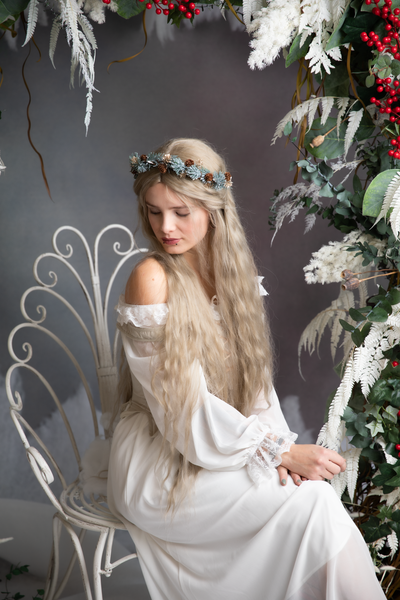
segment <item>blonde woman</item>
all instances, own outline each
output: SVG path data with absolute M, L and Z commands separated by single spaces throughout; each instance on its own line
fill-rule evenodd
M 154 250 L 133 270 L 117 308 L 128 370 L 120 381 L 126 397 L 113 438 L 109 468 L 108 495 L 111 510 L 123 520 L 133 539 L 152 600 L 378 600 L 384 598 L 364 541 L 329 484 L 324 482 L 345 469 L 344 459 L 336 452 L 313 445 L 294 445 L 297 436 L 289 431 L 272 385 L 272 355 L 268 324 L 255 267 L 236 209 L 232 193 L 232 179 L 222 158 L 208 145 L 198 140 L 176 138 L 149 155 L 132 154 L 131 161 L 142 227 Z

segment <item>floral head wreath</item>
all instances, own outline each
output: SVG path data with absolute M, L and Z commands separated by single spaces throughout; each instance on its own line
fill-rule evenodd
M 139 155 L 135 153 L 130 156 L 131 171 L 136 179 L 139 175 L 153 168 L 157 168 L 160 173 L 174 173 L 181 178 L 185 177 L 192 180 L 198 180 L 208 187 L 218 191 L 232 186 L 232 178 L 230 173 L 221 171 L 212 173 L 202 166 L 199 160 L 196 165 L 192 159 L 183 160 L 175 155 L 156 153 L 149 153 L 149 155 Z

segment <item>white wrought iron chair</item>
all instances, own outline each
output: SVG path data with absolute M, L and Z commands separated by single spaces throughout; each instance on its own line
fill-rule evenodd
M 42 305 L 35 307 L 40 316 L 37 320 L 29 316 L 27 310 L 27 298 L 39 290 L 53 296 L 65 306 L 81 327 L 93 355 L 97 376 L 102 415 L 111 412 L 117 384 L 117 361 L 119 332 L 116 328 L 111 345 L 108 324 L 108 314 L 110 295 L 116 277 L 122 266 L 135 255 L 147 250 L 135 248 L 133 234 L 123 225 L 111 225 L 100 231 L 95 240 L 93 255 L 85 238 L 79 230 L 68 226 L 61 227 L 54 233 L 52 241 L 54 251 L 40 255 L 34 263 L 33 272 L 37 285 L 28 289 L 21 298 L 21 311 L 26 321 L 13 329 L 9 337 L 9 351 L 15 363 L 9 368 L 6 377 L 6 388 L 11 407 L 11 416 L 25 447 L 28 460 L 41 486 L 56 509 L 53 521 L 53 545 L 45 591 L 45 600 L 55 600 L 60 597 L 77 559 L 87 600 L 103 600 L 101 575 L 109 577 L 117 566 L 129 560 L 137 558 L 137 554 L 129 554 L 113 563 L 111 557 L 115 531 L 125 529 L 124 525 L 109 511 L 106 496 L 91 494 L 89 498 L 85 497 L 78 477 L 75 481 L 66 481 L 51 451 L 38 436 L 22 414 L 23 405 L 20 393 L 15 388 L 16 381 L 15 372 L 21 369 L 27 370 L 37 376 L 50 395 L 60 413 L 69 437 L 79 472 L 82 468 L 81 458 L 73 432 L 59 397 L 46 377 L 31 364 L 33 353 L 32 344 L 25 341 L 22 345 L 24 357 L 20 358 L 14 348 L 16 334 L 22 330 L 33 329 L 47 335 L 63 351 L 78 373 L 87 395 L 93 421 L 93 439 L 100 434 L 93 396 L 83 369 L 69 347 L 45 325 L 47 314 L 46 308 Z M 45 283 L 38 274 L 38 266 L 45 258 L 64 264 L 81 287 L 93 321 L 94 339 L 89 330 L 92 325 L 86 323 L 71 302 L 56 290 L 58 277 L 54 271 L 49 270 L 50 283 Z M 101 291 L 99 267 L 99 245 L 105 233 L 112 230 L 128 237 L 128 250 L 121 250 L 121 245 L 118 241 L 113 244 L 113 250 L 119 259 L 105 287 L 104 296 Z M 72 264 L 73 246 L 69 243 L 65 244 L 65 252 L 60 251 L 58 239 L 61 233 L 73 232 L 82 242 L 88 263 L 92 290 L 88 289 L 83 278 Z M 99 536 L 93 562 L 93 592 L 91 588 L 88 568 L 82 548 L 83 538 L 87 530 L 98 532 Z M 74 551 L 68 567 L 59 583 L 60 537 L 63 526 L 71 538 Z M 61 494 L 58 498 L 52 489 L 55 474 L 63 486 Z

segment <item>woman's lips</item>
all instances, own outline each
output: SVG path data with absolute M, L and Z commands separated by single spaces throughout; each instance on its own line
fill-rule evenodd
M 171 238 L 162 238 L 162 240 L 163 244 L 170 245 L 176 245 L 180 240 L 178 237 L 177 239 Z

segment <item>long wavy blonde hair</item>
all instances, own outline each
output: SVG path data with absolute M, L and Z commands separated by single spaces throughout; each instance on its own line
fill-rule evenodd
M 234 407 L 245 416 L 249 416 L 258 395 L 263 392 L 267 398 L 272 385 L 273 363 L 269 328 L 256 277 L 257 271 L 239 219 L 230 187 L 218 192 L 202 183 L 152 169 L 136 178 L 133 188 L 138 197 L 140 218 L 143 230 L 154 250 L 151 256 L 157 260 L 165 271 L 167 281 L 169 313 L 157 371 L 163 371 L 161 392 L 154 389 L 157 398 L 165 410 L 166 432 L 171 432 L 169 473 L 172 467 L 179 417 L 185 413 L 186 441 L 189 433 L 191 418 L 196 405 L 199 380 L 193 365 L 199 362 L 205 375 L 209 391 Z M 216 321 L 211 304 L 198 277 L 183 255 L 169 255 L 154 234 L 149 222 L 146 194 L 150 187 L 161 182 L 189 206 L 201 207 L 209 213 L 211 226 L 205 239 L 197 245 L 201 267 L 201 277 L 215 289 L 220 320 Z M 155 151 L 179 156 L 182 160 L 191 159 L 212 171 L 227 171 L 224 160 L 205 142 L 194 139 L 173 139 Z M 185 496 L 191 476 L 199 470 L 180 455 L 180 465 L 169 499 L 170 506 L 175 506 Z

